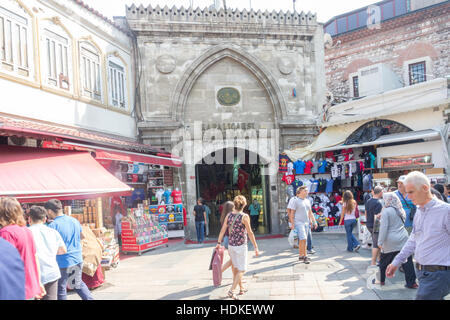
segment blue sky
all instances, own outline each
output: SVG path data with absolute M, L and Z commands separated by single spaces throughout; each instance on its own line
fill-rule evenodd
M 215 1 L 211 0 L 122 0 L 82 0 L 87 4 L 100 12 L 104 15 L 110 18 L 114 16 L 125 16 L 125 5 L 131 5 L 131 4 L 148 6 L 150 4 L 154 6 L 158 5 L 163 6 L 167 5 L 171 7 L 174 5 L 178 7 L 188 7 L 192 1 L 194 8 L 200 7 L 202 9 L 211 5 Z M 319 22 L 326 22 L 333 17 L 349 11 L 351 11 L 380 1 L 371 0 L 296 0 L 296 11 L 310 11 L 317 14 Z M 279 11 L 293 11 L 293 0 L 226 0 L 227 7 L 232 8 L 244 9 L 245 8 L 249 9 L 251 4 L 253 9 L 265 11 L 266 9 L 270 11 L 274 10 Z

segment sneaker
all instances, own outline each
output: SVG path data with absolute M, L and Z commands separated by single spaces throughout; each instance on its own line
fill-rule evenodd
M 413 289 L 417 289 L 419 287 L 417 283 L 415 283 L 411 286 L 405 285 L 406 288 Z
M 316 253 L 316 251 L 312 249 L 307 251 L 308 254 L 312 254 Z
M 304 256 L 303 261 L 305 264 L 310 264 L 310 260 L 311 262 L 310 258 L 306 257 L 305 258 Z
M 357 245 L 354 249 L 353 251 L 355 252 L 359 252 L 358 251 L 361 247 L 361 245 Z

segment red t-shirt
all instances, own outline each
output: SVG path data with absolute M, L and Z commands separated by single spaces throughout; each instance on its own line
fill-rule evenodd
M 309 161 L 308 160 L 305 164 L 305 167 L 304 174 L 311 174 L 311 169 L 314 165 L 313 162 Z
M 1 237 L 11 243 L 18 251 L 24 263 L 25 279 L 25 299 L 30 299 L 41 293 L 40 287 L 40 283 L 36 260 L 36 248 L 32 233 L 27 227 L 21 227 L 17 225 L 9 225 L 0 229 L 0 237 Z
M 292 183 L 295 179 L 295 175 L 284 175 L 282 179 L 282 181 L 283 181 L 288 185 L 292 184 Z
M 174 190 L 171 194 L 171 195 L 173 198 L 173 204 L 181 204 L 182 202 L 182 193 L 183 192 Z

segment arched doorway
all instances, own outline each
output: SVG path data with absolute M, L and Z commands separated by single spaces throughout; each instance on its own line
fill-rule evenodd
M 251 151 L 238 148 L 230 148 L 215 151 L 210 156 L 224 159 L 218 163 L 207 164 L 204 157 L 195 167 L 196 179 L 197 198 L 202 198 L 211 211 L 208 223 L 209 237 L 218 237 L 221 228 L 220 219 L 220 213 L 221 205 L 227 201 L 232 201 L 236 195 L 242 195 L 246 197 L 248 203 L 244 211 L 250 215 L 249 207 L 254 201 L 259 204 L 260 212 L 257 219 L 253 218 L 253 227 L 255 234 L 269 234 L 271 230 L 269 191 L 269 177 L 262 174 L 262 167 L 264 165 L 259 156 Z M 228 159 L 233 159 L 230 164 Z

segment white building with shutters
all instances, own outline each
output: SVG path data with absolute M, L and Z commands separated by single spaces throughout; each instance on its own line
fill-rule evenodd
M 137 136 L 134 114 L 134 94 L 135 82 L 133 60 L 133 38 L 127 31 L 78 0 L 59 1 L 55 0 L 1 0 L 0 5 L 0 100 L 0 115 L 25 120 L 36 120 L 69 128 L 76 128 L 135 140 Z

